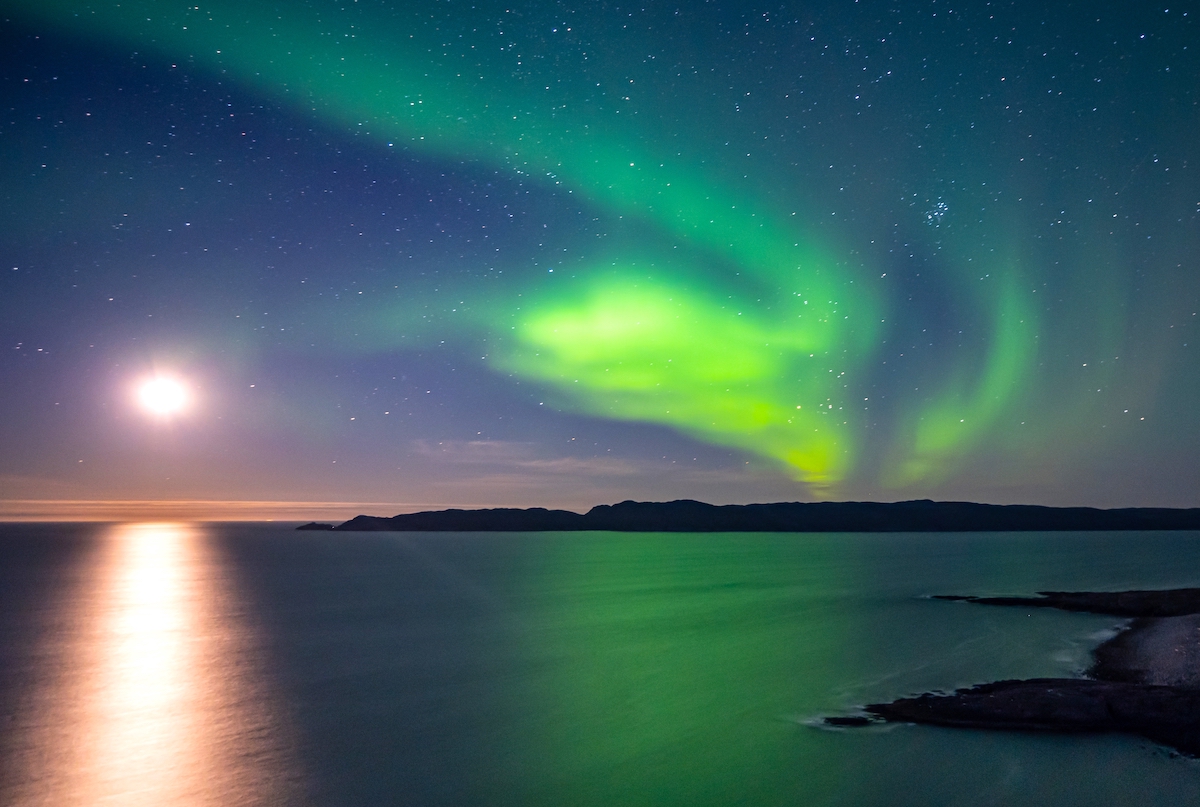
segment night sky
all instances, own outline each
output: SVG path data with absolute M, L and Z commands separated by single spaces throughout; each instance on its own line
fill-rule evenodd
M 923 498 L 1097 506 L 1200 506 L 1200 10 L 1187 4 L 1002 2 L 618 3 L 360 1 L 1 1 L 0 13 L 0 455 L 0 512 L 24 512 L 14 500 L 221 500 L 373 503 L 376 515 L 438 505 L 566 506 L 688 497 L 717 502 Z M 139 406 L 138 385 L 155 376 L 178 380 L 189 399 L 182 411 L 157 415 Z

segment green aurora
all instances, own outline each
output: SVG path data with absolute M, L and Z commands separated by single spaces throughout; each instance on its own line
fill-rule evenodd
M 545 384 L 558 407 L 607 418 L 662 424 L 710 443 L 743 449 L 780 463 L 819 495 L 830 495 L 849 477 L 877 475 L 887 487 L 906 488 L 951 474 L 957 460 L 986 438 L 1028 384 L 1037 356 L 1038 320 L 1016 267 L 993 267 L 988 286 L 959 296 L 988 334 L 977 352 L 942 370 L 929 391 L 903 405 L 882 468 L 860 469 L 865 420 L 864 368 L 877 360 L 883 324 L 897 314 L 872 280 L 882 272 L 839 258 L 841 248 L 798 225 L 796 211 L 821 207 L 797 188 L 793 200 L 758 198 L 624 119 L 547 89 L 540 97 L 465 45 L 463 58 L 431 58 L 432 43 L 382 12 L 296 6 L 278 14 L 251 3 L 94 3 L 82 14 L 74 2 L 23 3 L 17 13 L 88 37 L 151 50 L 190 63 L 378 142 L 380 149 L 402 144 L 415 153 L 494 166 L 575 195 L 615 216 L 639 220 L 659 234 L 659 242 L 638 253 L 604 254 L 559 283 L 514 282 L 503 294 L 469 300 L 494 368 Z M 387 312 L 383 330 L 408 333 L 420 325 L 400 307 Z

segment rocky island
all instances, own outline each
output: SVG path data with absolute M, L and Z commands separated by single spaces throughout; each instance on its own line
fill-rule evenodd
M 593 507 L 586 513 L 540 508 L 451 509 L 381 517 L 360 515 L 334 528 L 340 531 L 586 531 L 679 532 L 927 532 L 1105 530 L 1200 530 L 1200 508 L 1186 509 L 1151 508 L 1102 509 L 1079 507 L 1064 508 L 1027 505 L 996 505 L 961 502 L 910 501 L 891 503 L 867 502 L 797 502 L 719 506 L 692 500 L 665 502 L 627 502 Z
M 995 597 L 943 596 L 938 598 L 992 605 L 1054 608 L 1135 618 L 1125 630 L 1095 649 L 1093 665 L 1082 678 L 1047 678 L 999 681 L 945 693 L 928 693 L 864 707 L 866 716 L 827 717 L 828 724 L 843 726 L 864 725 L 874 721 L 905 722 L 964 728 L 1060 732 L 1122 732 L 1140 735 L 1190 756 L 1200 756 L 1200 588 L 1156 591 L 1096 592 L 1041 592 L 1038 597 Z

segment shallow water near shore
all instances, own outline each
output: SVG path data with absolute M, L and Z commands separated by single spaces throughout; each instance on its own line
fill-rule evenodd
M 907 726 L 837 729 L 819 727 L 821 716 L 852 712 L 861 704 L 999 679 L 1077 674 L 1090 663 L 1089 650 L 1124 623 L 1111 617 L 931 600 L 929 594 L 1026 594 L 1038 591 L 1200 587 L 1200 533 L 849 534 L 845 535 L 537 533 L 484 534 L 298 533 L 282 525 L 0 525 L 0 803 L 8 805 L 731 805 L 1061 805 L 1193 803 L 1200 799 L 1200 765 L 1135 737 L 1010 734 Z

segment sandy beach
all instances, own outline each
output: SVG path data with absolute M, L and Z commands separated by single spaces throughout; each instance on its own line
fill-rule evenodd
M 1095 664 L 1089 674 L 1100 680 L 1119 681 L 1152 685 L 1200 688 L 1200 614 L 1135 620 L 1128 628 L 1098 647 L 1095 652 Z

